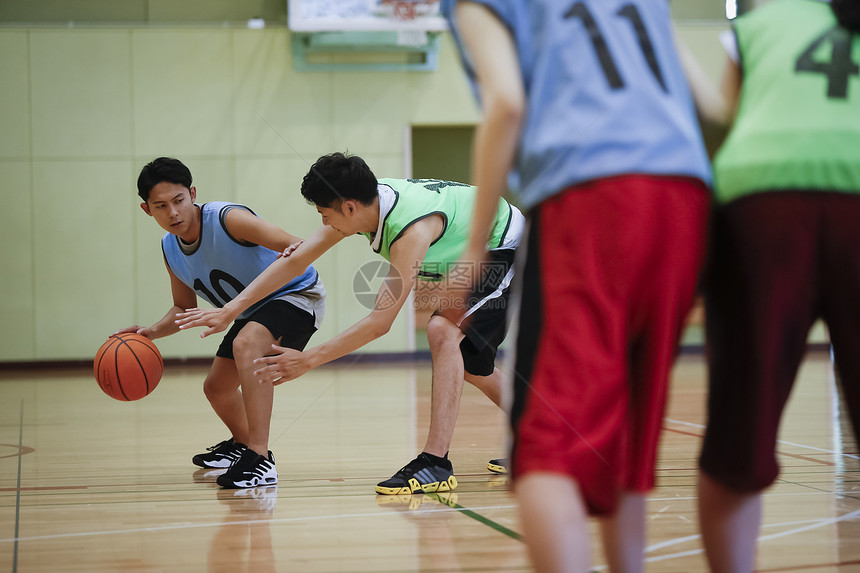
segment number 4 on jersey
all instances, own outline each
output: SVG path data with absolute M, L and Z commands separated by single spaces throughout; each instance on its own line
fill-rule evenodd
M 860 75 L 860 67 L 852 58 L 852 35 L 840 27 L 833 27 L 815 39 L 803 52 L 796 61 L 795 72 L 804 72 L 819 73 L 827 76 L 827 97 L 833 99 L 847 99 L 850 76 Z M 817 49 L 828 42 L 832 47 L 831 57 L 829 61 L 814 60 L 813 56 Z

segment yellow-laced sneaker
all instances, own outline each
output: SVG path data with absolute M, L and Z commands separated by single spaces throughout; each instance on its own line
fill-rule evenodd
M 491 472 L 498 474 L 508 474 L 508 469 L 509 461 L 506 457 L 501 459 L 493 459 L 489 461 L 487 465 L 487 469 Z
M 445 492 L 453 490 L 458 486 L 450 461 L 444 460 L 445 466 L 436 465 L 426 454 L 422 453 L 388 479 L 376 485 L 376 493 L 387 495 L 396 495 L 414 493 L 426 493 Z

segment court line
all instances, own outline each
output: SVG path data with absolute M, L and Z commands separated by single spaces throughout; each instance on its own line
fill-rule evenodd
M 523 541 L 523 536 L 520 534 L 470 509 L 464 507 L 455 502 L 449 506 L 467 516 L 517 541 Z M 444 501 L 440 501 L 440 503 L 445 503 Z M 512 508 L 517 506 L 508 506 Z
M 827 466 L 835 467 L 837 464 L 832 462 L 799 454 L 788 453 L 780 450 L 776 450 L 776 453 L 782 456 L 793 458 Z M 680 430 L 672 428 L 664 427 L 663 429 L 668 432 L 699 438 L 703 438 L 704 437 L 700 434 Z M 806 447 L 799 444 L 792 444 L 797 446 Z M 833 452 L 828 452 L 834 455 L 837 455 Z M 847 456 L 851 454 L 842 454 Z M 823 450 L 822 451 L 827 452 L 827 450 Z
M 797 528 L 783 532 L 772 534 L 765 536 L 760 536 L 758 539 L 759 542 L 766 541 L 783 537 L 797 533 L 803 532 L 823 526 L 830 525 L 860 517 L 860 510 L 856 510 L 854 511 L 835 518 L 831 518 L 819 520 L 818 522 L 807 526 Z
M 5 446 L 18 449 L 18 451 L 12 454 L 4 455 L 0 455 L 0 459 L 5 458 L 25 455 L 33 452 L 35 449 L 31 447 L 27 447 L 17 446 L 10 444 L 0 444 L 0 446 Z
M 837 517 L 807 521 L 791 522 L 763 525 L 762 528 L 770 528 L 796 524 L 807 524 L 788 530 L 758 537 L 756 543 L 760 543 L 835 524 L 844 521 L 852 520 L 860 517 L 860 510 L 856 510 Z M 701 548 L 660 556 L 646 557 L 645 561 L 651 563 L 701 554 L 705 551 Z M 700 535 L 693 535 L 670 540 L 653 545 L 646 548 L 645 553 L 675 544 L 696 540 Z M 602 567 L 598 570 L 602 570 L 606 567 Z
M 646 553 L 688 542 L 700 539 L 701 534 L 696 534 L 668 540 L 647 546 L 645 550 Z M 782 527 L 801 525 L 806 526 L 812 524 L 817 524 L 821 521 L 820 517 L 816 519 L 808 519 L 766 524 L 761 524 L 761 529 L 768 529 Z
M 22 541 L 38 541 L 52 539 L 63 539 L 85 537 L 168 531 L 201 528 L 220 527 L 226 525 L 238 525 L 268 523 L 273 524 L 283 524 L 315 521 L 373 517 L 387 517 L 400 514 L 378 511 L 370 513 L 353 513 L 333 515 L 297 517 L 289 518 L 273 518 L 250 520 L 195 523 L 181 523 L 170 525 L 113 530 L 65 533 L 4 539 L 0 539 L 0 543 L 6 543 Z M 503 509 L 511 509 L 517 507 L 514 505 L 493 506 L 479 507 L 467 511 Z M 463 510 L 447 507 L 426 510 L 425 513 L 438 511 L 443 512 L 459 512 Z
M 838 498 L 853 497 L 846 494 L 834 492 L 818 488 L 812 488 L 812 491 L 797 492 L 791 493 L 776 493 L 764 492 L 763 496 L 767 498 L 798 496 L 809 496 L 820 495 L 835 496 Z M 680 496 L 678 497 L 648 498 L 647 502 L 668 501 L 694 501 L 699 498 L 696 496 Z M 788 482 L 781 479 L 781 483 L 788 483 L 804 487 L 812 487 L 808 485 L 796 482 Z
M 128 493 L 128 488 L 144 487 L 146 488 L 163 487 L 165 491 L 176 492 L 176 484 L 159 480 L 146 482 L 130 483 L 121 482 L 85 485 L 53 486 L 34 486 L 19 488 L 14 487 L 0 488 L 0 493 L 17 491 L 34 492 L 61 492 L 102 493 L 98 490 L 109 488 L 122 488 L 123 492 L 107 492 L 108 494 L 117 493 Z M 288 479 L 280 479 L 279 484 L 288 484 L 300 487 L 321 487 L 334 483 L 338 484 L 347 483 L 353 486 L 353 483 L 377 481 L 382 478 L 378 475 L 373 476 L 352 476 L 337 478 L 326 477 L 320 478 L 303 477 Z M 457 473 L 461 477 L 484 477 L 488 474 L 480 473 Z M 215 479 L 197 482 L 193 485 L 204 483 L 215 484 Z
M 19 536 L 20 514 L 21 486 L 21 478 L 22 460 L 23 456 L 18 456 L 17 479 L 16 505 L 15 524 L 14 532 L 15 540 L 13 554 L 12 573 L 17 573 L 18 550 L 19 546 L 18 541 Z M 19 427 L 19 452 L 22 451 L 23 439 L 23 423 L 24 401 L 22 397 L 20 404 Z
M 832 462 L 799 454 L 788 453 L 780 450 L 776 450 L 776 453 L 783 456 L 806 461 L 822 465 L 834 467 L 838 465 L 834 462 Z M 685 435 L 698 438 L 702 438 L 704 437 L 700 434 L 680 430 L 672 428 L 664 427 L 663 429 L 667 432 L 671 432 L 677 434 Z M 805 447 L 799 444 L 793 444 L 798 446 Z M 851 454 L 843 454 L 847 456 Z
M 17 488 L 0 488 L 0 492 L 23 491 L 45 491 L 68 490 L 84 490 L 89 489 L 89 486 L 48 486 L 36 487 L 38 486 L 21 488 L 19 483 Z
M 771 573 L 793 571 L 801 571 L 813 569 L 820 569 L 845 566 L 850 565 L 860 565 L 860 560 L 853 560 L 855 561 L 834 562 L 807 564 L 795 566 L 783 567 L 772 569 L 756 569 L 757 573 Z
M 807 445 L 783 440 L 777 440 L 777 443 L 780 444 L 803 448 L 855 460 L 860 460 L 860 456 L 858 455 L 850 454 Z M 700 429 L 705 429 L 706 425 L 667 418 L 664 418 L 664 421 L 681 425 L 693 427 Z M 784 454 L 788 456 L 792 454 Z

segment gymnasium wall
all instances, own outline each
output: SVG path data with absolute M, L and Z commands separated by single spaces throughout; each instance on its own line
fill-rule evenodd
M 405 143 L 409 125 L 472 125 L 479 118 L 448 35 L 443 38 L 438 72 L 293 72 L 288 31 L 282 27 L 254 30 L 228 26 L 40 26 L 0 28 L 0 269 L 0 317 L 0 362 L 89 359 L 111 331 L 135 323 L 148 325 L 160 318 L 172 303 L 159 243 L 163 231 L 139 209 L 134 182 L 142 165 L 158 155 L 178 156 L 192 168 L 199 201 L 226 200 L 241 202 L 295 234 L 308 236 L 320 223 L 318 215 L 298 194 L 301 178 L 318 155 L 339 149 L 362 155 L 379 176 L 405 176 Z M 367 314 L 353 296 L 353 277 L 361 264 L 375 259 L 363 238 L 347 239 L 317 264 L 329 291 L 327 318 L 312 344 L 326 340 Z M 717 35 L 724 25 L 706 26 L 682 25 L 682 36 L 716 80 L 722 61 Z M 157 342 L 166 358 L 212 355 L 218 341 L 183 332 Z M 395 352 L 413 349 L 413 328 L 407 316 L 401 316 L 390 333 L 364 349 L 371 352 Z

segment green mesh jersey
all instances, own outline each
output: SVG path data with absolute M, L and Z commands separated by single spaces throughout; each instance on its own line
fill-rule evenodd
M 421 280 L 441 280 L 452 264 L 459 260 L 465 249 L 468 240 L 477 188 L 466 184 L 432 179 L 394 179 L 384 178 L 379 180 L 380 225 L 376 233 L 363 233 L 371 242 L 372 249 L 390 262 L 390 248 L 413 223 L 435 214 L 441 215 L 444 221 L 444 227 L 440 236 L 431 244 L 418 275 Z M 504 200 L 500 200 L 488 245 L 488 249 L 514 248 L 518 245 L 524 222 L 522 214 Z
M 860 193 L 860 34 L 851 34 L 838 26 L 828 3 L 811 0 L 775 0 L 737 19 L 735 25 L 742 75 L 740 105 L 734 126 L 714 161 L 716 200 L 726 202 L 751 193 L 773 190 L 831 190 Z

